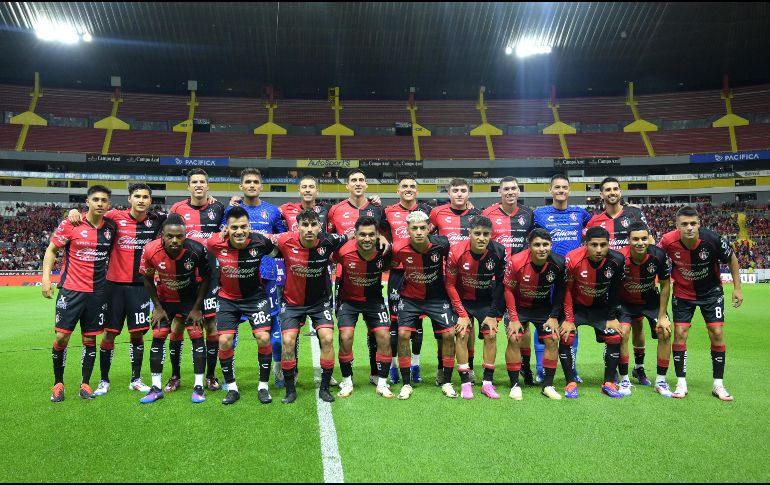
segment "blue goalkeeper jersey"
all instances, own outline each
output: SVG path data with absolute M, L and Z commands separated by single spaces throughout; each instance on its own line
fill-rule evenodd
M 583 229 L 591 218 L 591 216 L 585 209 L 575 206 L 570 205 L 564 210 L 557 209 L 552 206 L 541 207 L 534 210 L 534 220 L 536 227 L 541 227 L 551 232 L 553 247 L 553 252 L 563 256 L 582 245 Z

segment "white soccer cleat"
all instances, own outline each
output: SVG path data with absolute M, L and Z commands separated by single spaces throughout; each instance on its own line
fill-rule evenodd
M 724 386 L 715 386 L 712 390 L 712 395 L 723 401 L 733 401 L 734 399 L 728 392 Z
M 101 380 L 97 388 L 93 393 L 93 396 L 101 396 L 107 394 L 110 388 L 110 383 L 107 381 Z
M 556 390 L 554 386 L 548 386 L 544 388 L 543 387 L 542 393 L 543 395 L 552 400 L 561 400 L 562 398 L 561 394 Z
M 655 383 L 655 389 L 654 387 L 655 392 L 659 394 L 664 397 L 670 398 L 673 397 L 673 394 L 667 383 L 664 381 L 659 381 Z
M 441 389 L 443 393 L 446 397 L 453 398 L 457 398 L 458 396 L 457 392 L 456 392 L 451 383 L 446 383 L 441 386 Z
M 383 385 L 385 386 L 378 386 L 376 390 L 376 394 L 388 399 L 395 398 L 396 396 L 387 385 Z
M 687 383 L 678 383 L 673 394 L 672 395 L 673 398 L 682 399 L 686 397 L 688 393 Z
M 398 396 L 398 399 L 402 400 L 406 400 L 410 398 L 412 394 L 413 390 L 412 386 L 408 384 L 402 386 L 401 390 Z
M 144 384 L 140 378 L 130 382 L 129 386 L 129 390 L 132 390 L 144 393 L 150 393 L 151 387 Z
M 508 397 L 514 400 L 519 401 L 523 400 L 523 395 L 522 390 L 518 385 L 516 386 L 512 387 Z
M 624 379 L 619 383 L 618 390 L 619 394 L 623 396 L 628 396 L 632 394 L 631 388 L 634 387 L 628 379 Z
M 340 391 L 337 394 L 337 396 L 342 398 L 349 397 L 353 392 L 353 387 L 352 383 L 353 382 L 349 383 L 343 381 L 343 383 L 340 387 Z

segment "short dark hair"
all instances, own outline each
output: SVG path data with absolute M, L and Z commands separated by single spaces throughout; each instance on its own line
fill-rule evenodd
M 682 216 L 687 217 L 699 217 L 699 215 L 696 209 L 690 206 L 683 206 L 677 211 L 676 216 L 677 218 Z
M 399 185 L 405 180 L 414 180 L 417 185 L 419 185 L 419 183 L 415 177 L 411 176 L 403 176 L 399 178 Z
M 249 216 L 247 210 L 240 206 L 235 206 L 228 211 L 226 221 L 228 224 L 231 219 L 238 219 L 245 216 L 248 220 Z
M 449 187 L 453 187 L 466 186 L 470 187 L 470 186 L 467 180 L 463 178 L 455 178 L 450 181 L 449 186 Z
M 194 175 L 203 175 L 208 183 L 209 177 L 207 173 L 204 169 L 200 168 L 195 168 L 190 170 L 187 173 L 187 181 L 189 186 L 191 179 Z
M 255 175 L 259 177 L 260 181 L 262 180 L 262 176 L 260 171 L 258 169 L 254 168 L 244 168 L 240 173 L 240 181 L 242 182 L 246 176 L 251 175 Z
M 102 193 L 106 193 L 110 198 L 111 194 L 111 190 L 105 186 L 103 185 L 93 185 L 88 189 L 87 194 L 87 198 L 90 198 L 91 195 L 98 192 Z
M 356 221 L 355 226 L 355 230 L 358 231 L 360 227 L 365 226 L 374 226 L 376 229 L 378 225 L 376 220 L 373 217 L 369 216 L 362 216 Z
M 595 226 L 588 229 L 585 234 L 584 241 L 588 242 L 589 240 L 598 238 L 599 239 L 607 239 L 609 242 L 610 236 L 609 232 L 604 228 L 599 226 Z
M 601 181 L 600 186 L 600 190 L 603 190 L 605 184 L 614 182 L 614 183 L 620 184 L 619 180 L 613 177 L 606 177 Z
M 129 185 L 128 189 L 129 195 L 132 195 L 135 191 L 140 190 L 147 190 L 151 196 L 152 192 L 152 191 L 148 184 L 144 183 L 135 183 L 130 185 Z
M 164 231 L 167 226 L 175 225 L 179 225 L 183 227 L 186 227 L 185 223 L 181 215 L 176 213 L 172 213 L 168 215 L 168 216 L 161 226 L 161 231 Z
M 638 221 L 634 221 L 636 222 L 631 223 L 628 228 L 628 234 L 630 235 L 631 232 L 638 231 L 646 231 L 650 234 L 650 230 L 648 226 L 644 222 Z
M 299 181 L 300 185 L 302 181 L 307 180 L 312 180 L 316 185 L 317 188 L 319 186 L 318 181 L 314 176 L 308 174 L 303 176 L 299 179 Z
M 550 180 L 550 185 L 552 186 L 554 181 L 560 179 L 566 180 L 568 183 L 570 182 L 568 177 L 563 173 L 557 173 L 552 176 Z
M 492 223 L 491 219 L 483 215 L 479 215 L 472 218 L 469 222 L 469 230 L 475 227 L 479 227 L 491 229 L 492 227 Z
M 510 176 L 505 176 L 507 177 L 503 177 L 500 182 L 501 186 L 504 183 L 509 182 L 513 182 L 517 184 L 518 186 L 518 181 L 516 177 Z
M 357 173 L 361 173 L 366 179 L 366 175 L 362 170 L 358 168 L 354 168 L 354 169 L 349 170 L 346 175 L 346 180 L 349 181 L 351 176 L 356 174 Z
M 303 211 L 299 213 L 296 220 L 298 225 L 304 221 L 310 221 L 308 222 L 316 221 L 320 223 L 320 218 L 318 214 L 313 210 L 308 209 Z
M 540 238 L 545 240 L 552 241 L 552 237 L 549 231 L 543 228 L 534 228 L 529 234 L 528 239 L 528 243 L 532 243 L 535 238 Z

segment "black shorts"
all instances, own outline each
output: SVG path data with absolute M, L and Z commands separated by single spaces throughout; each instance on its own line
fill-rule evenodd
M 453 331 L 455 325 L 457 321 L 457 316 L 453 310 L 449 301 L 444 299 L 420 300 L 413 300 L 405 297 L 401 297 L 398 307 L 398 328 L 412 331 L 416 331 L 419 318 L 424 315 L 430 318 L 432 322 L 434 333 L 439 334 Z
M 490 334 L 490 330 L 489 326 L 482 323 L 488 315 L 494 315 L 496 312 L 490 302 L 466 301 L 462 301 L 462 304 L 471 319 L 471 326 L 472 326 L 475 319 L 479 324 L 478 335 L 478 339 L 483 340 L 483 335 Z M 469 327 L 468 331 L 471 332 L 473 327 Z
M 55 314 L 55 331 L 71 335 L 79 321 L 82 335 L 87 336 L 94 336 L 103 333 L 106 315 L 106 296 L 104 292 L 89 293 L 70 290 L 62 288 L 58 291 Z
M 390 320 L 388 314 L 387 308 L 383 302 L 368 302 L 342 301 L 336 311 L 338 329 L 349 328 L 355 328 L 360 314 L 362 315 L 369 331 L 390 330 Z
M 270 332 L 272 324 L 270 313 L 271 309 L 271 305 L 267 299 L 260 299 L 240 300 L 236 301 L 220 297 L 218 298 L 217 324 L 217 332 L 227 334 L 237 334 L 242 315 L 248 317 L 252 330 L 253 335 L 260 332 Z
M 658 338 L 656 329 L 659 310 L 659 306 L 645 306 L 621 303 L 619 315 L 618 319 L 622 325 L 630 325 L 636 320 L 647 318 L 653 340 Z
M 303 306 L 291 305 L 284 301 L 282 307 L 280 318 L 281 329 L 282 333 L 293 332 L 298 332 L 301 327 L 304 326 L 306 318 L 310 316 L 312 325 L 315 330 L 326 328 L 334 329 L 334 326 L 332 313 L 333 303 L 330 296 L 313 305 Z
M 672 309 L 675 326 L 690 326 L 696 307 L 699 307 L 707 327 L 724 326 L 724 294 L 721 292 L 714 297 L 703 300 L 687 300 L 673 296 L 672 303 Z
M 400 300 L 400 290 L 404 276 L 404 270 L 400 268 L 396 269 L 391 269 L 389 274 L 388 283 L 388 307 L 390 311 L 391 320 L 397 321 L 398 307 Z
M 177 318 L 182 318 L 186 319 L 192 309 L 193 302 L 161 302 L 161 306 L 168 316 L 169 322 Z
M 551 309 L 546 307 L 547 308 L 534 309 L 517 307 L 517 313 L 521 324 L 526 329 L 529 323 L 532 323 L 536 328 L 539 340 L 544 340 L 550 337 L 555 329 L 545 325 L 550 316 Z M 508 318 L 505 318 L 505 325 L 507 330 L 509 322 Z
M 218 293 L 220 289 L 220 269 L 219 264 L 213 253 L 209 252 L 207 254 L 207 260 L 211 269 L 211 279 L 210 288 L 206 296 L 203 301 L 201 308 L 204 318 L 210 318 L 216 316 L 218 309 Z M 219 237 L 215 235 L 214 237 Z
M 126 321 L 128 333 L 145 332 L 150 328 L 150 318 L 152 303 L 143 285 L 125 284 L 107 282 L 107 290 L 109 297 L 107 308 L 106 325 L 105 331 L 120 334 Z
M 595 331 L 596 341 L 601 343 L 605 341 L 604 337 L 618 334 L 613 330 L 606 330 L 606 324 L 608 320 L 607 315 L 607 310 L 604 308 L 592 308 L 575 305 L 574 310 L 575 321 L 574 323 L 576 327 L 583 325 L 587 325 L 593 327 Z

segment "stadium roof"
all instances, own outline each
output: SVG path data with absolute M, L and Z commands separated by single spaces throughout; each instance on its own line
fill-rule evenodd
M 544 97 L 555 82 L 559 96 L 623 94 L 626 81 L 636 81 L 639 93 L 715 88 L 722 86 L 722 73 L 729 73 L 734 85 L 758 84 L 770 81 L 770 64 L 764 61 L 770 46 L 770 5 L 766 3 L 397 3 L 382 2 L 318 3 L 209 3 L 7 2 L 0 4 L 1 83 L 31 84 L 33 71 L 41 71 L 44 86 L 109 89 L 109 75 L 121 75 L 125 91 L 185 93 L 187 79 L 197 79 L 202 95 L 259 95 L 263 85 L 274 84 L 285 98 L 326 97 L 326 88 L 339 84 L 346 99 L 405 99 L 409 86 L 416 86 L 418 99 L 465 99 L 475 97 L 479 86 L 484 85 L 491 98 Z M 38 40 L 33 28 L 43 20 L 67 24 L 93 36 L 93 42 L 66 45 Z M 553 47 L 553 53 L 524 59 L 505 54 L 505 48 L 524 42 Z

